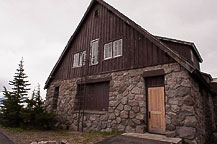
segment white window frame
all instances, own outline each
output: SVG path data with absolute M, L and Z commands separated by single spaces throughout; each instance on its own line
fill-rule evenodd
M 99 39 L 94 39 L 96 40 L 92 40 L 90 44 L 90 48 L 91 46 L 90 51 L 90 65 L 97 65 L 99 62 L 98 58 L 98 54 L 99 50 L 98 52 L 99 48 Z M 95 46 L 94 43 L 97 43 Z M 94 53 L 94 58 L 93 56 Z M 93 47 L 94 46 L 96 47 Z
M 73 68 L 78 67 L 79 67 L 79 58 L 80 60 L 79 56 L 80 58 L 80 53 L 75 53 L 73 56 Z
M 118 57 L 122 56 L 123 51 L 122 53 L 123 47 L 122 49 L 123 45 L 123 41 L 124 40 L 120 39 L 113 42 L 113 57 L 116 58 L 114 57 Z
M 113 52 L 112 48 L 113 50 L 113 43 L 111 42 L 109 43 L 104 44 L 104 60 L 111 59 L 113 56 L 112 52 Z M 107 57 L 108 56 L 107 58 L 106 56 L 107 52 L 108 53 Z M 109 51 L 109 49 L 110 49 L 110 50 Z M 110 54 L 109 55 L 109 53 L 110 53 Z

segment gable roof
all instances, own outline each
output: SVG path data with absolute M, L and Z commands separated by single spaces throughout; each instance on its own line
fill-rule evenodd
M 140 26 L 131 20 L 127 17 L 111 6 L 102 0 L 92 0 L 83 17 L 75 31 L 69 40 L 66 46 L 58 60 L 51 72 L 45 84 L 45 89 L 47 88 L 49 84 L 52 79 L 52 77 L 56 70 L 59 64 L 66 53 L 71 43 L 74 39 L 77 33 L 78 33 L 82 26 L 85 20 L 88 16 L 88 14 L 94 6 L 97 3 L 102 5 L 121 19 L 130 26 L 142 34 L 148 39 L 152 42 L 163 51 L 176 61 L 181 65 L 188 71 L 191 73 L 193 73 L 195 69 L 191 64 L 184 59 L 176 52 L 172 50 L 157 38 L 144 29 Z
M 155 36 L 157 39 L 167 41 L 174 43 L 176 43 L 186 45 L 191 46 L 191 47 L 193 51 L 196 55 L 199 60 L 199 62 L 203 62 L 203 60 L 201 56 L 194 43 L 193 42 L 189 42 L 175 39 L 164 37 L 159 36 Z

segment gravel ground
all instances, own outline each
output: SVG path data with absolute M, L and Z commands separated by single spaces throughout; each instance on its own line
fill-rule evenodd
M 70 131 L 61 130 L 57 131 L 50 131 L 30 130 L 25 130 L 17 128 L 6 128 L 0 127 L 1 132 L 2 131 L 12 139 L 15 143 L 16 144 L 30 144 L 31 142 L 48 141 L 62 141 L 62 140 L 66 141 L 70 144 L 93 144 L 106 138 L 108 138 L 115 135 L 120 134 L 120 132 L 111 132 L 113 133 L 105 132 L 100 132 L 82 133 Z

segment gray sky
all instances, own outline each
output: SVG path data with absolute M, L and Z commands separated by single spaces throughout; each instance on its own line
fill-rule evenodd
M 32 88 L 36 87 L 38 82 L 43 87 L 48 76 L 78 24 L 85 12 L 91 0 L 5 0 L 0 0 L 0 64 L 1 68 L 0 75 L 0 91 L 2 91 L 2 87 L 4 86 L 8 87 L 8 81 L 13 79 L 13 76 L 20 60 L 23 55 L 24 58 L 24 68 L 30 82 Z M 217 39 L 217 0 L 130 0 L 104 0 L 107 2 L 141 26 L 152 34 L 162 36 L 189 41 L 194 42 L 198 49 L 204 61 L 201 65 L 202 71 L 209 73 L 214 77 L 217 77 L 217 71 L 216 67 L 217 61 L 217 49 L 216 45 Z M 43 91 L 41 95 L 45 96 L 45 91 Z

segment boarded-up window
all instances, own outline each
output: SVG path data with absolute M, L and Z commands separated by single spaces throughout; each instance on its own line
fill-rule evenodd
M 77 54 L 74 54 L 73 65 L 73 67 L 78 67 L 79 65 L 79 53 L 75 53 Z
M 105 44 L 104 47 L 104 59 L 107 59 L 112 58 L 112 42 Z
M 90 65 L 94 65 L 98 64 L 98 50 L 99 40 L 97 39 L 98 40 L 91 41 L 91 45 L 90 56 Z
M 53 104 L 53 109 L 56 109 L 57 107 L 58 100 L 59 92 L 59 87 L 55 87 L 54 91 Z
M 122 55 L 122 39 L 118 40 L 117 40 L 113 42 L 113 57 L 123 56 Z
M 85 106 L 85 110 L 93 110 L 104 111 L 108 110 L 109 100 L 109 82 L 98 82 L 100 83 L 95 83 L 85 84 L 79 85 L 78 88 L 79 92 L 78 93 L 81 98 L 79 99 L 82 106 L 81 106 L 82 108 L 84 104 Z M 83 95 L 85 95 L 83 101 L 82 99 Z M 78 104 L 76 105 L 79 105 L 79 101 Z

